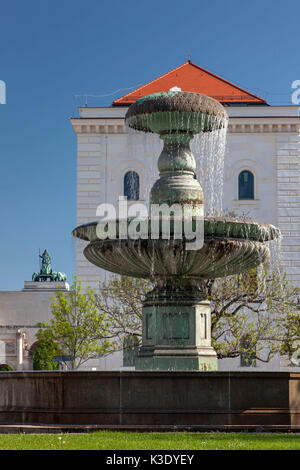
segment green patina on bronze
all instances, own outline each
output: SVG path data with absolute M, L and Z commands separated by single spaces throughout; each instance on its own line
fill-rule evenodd
M 151 278 L 156 286 L 144 301 L 142 329 L 143 338 L 135 368 L 146 370 L 189 370 L 208 371 L 217 369 L 217 356 L 211 345 L 210 330 L 210 308 L 202 287 L 204 279 L 221 277 L 251 269 L 268 259 L 270 252 L 264 242 L 278 237 L 280 231 L 271 225 L 225 218 L 206 217 L 204 221 L 204 244 L 199 250 L 186 250 L 186 239 L 174 236 L 174 217 L 166 219 L 170 225 L 170 240 L 165 240 L 162 235 L 165 219 L 163 215 L 159 220 L 159 235 L 157 240 L 151 236 L 153 218 L 144 218 L 139 220 L 147 229 L 145 238 L 137 240 L 118 238 L 122 221 L 116 223 L 116 238 L 98 239 L 96 230 L 97 222 L 85 224 L 75 228 L 72 235 L 90 242 L 84 250 L 85 257 L 94 264 L 114 273 L 136 277 Z M 157 93 L 140 99 L 129 108 L 125 118 L 129 127 L 146 132 L 154 132 L 159 134 L 165 144 L 158 160 L 159 178 L 152 187 L 150 197 L 151 204 L 166 204 L 170 207 L 176 203 L 182 207 L 187 204 L 192 206 L 191 222 L 194 231 L 197 217 L 203 208 L 203 191 L 195 176 L 196 163 L 190 148 L 190 142 L 195 133 L 215 131 L 225 126 L 228 119 L 225 109 L 215 100 L 200 94 L 175 91 Z
M 39 255 L 39 257 L 42 261 L 41 262 L 41 268 L 39 273 L 37 272 L 33 273 L 32 277 L 32 281 L 37 282 L 59 282 L 66 281 L 66 274 L 61 272 L 57 272 L 52 270 L 51 257 L 48 251 L 45 249 L 42 255 Z
M 195 134 L 223 127 L 228 118 L 226 111 L 219 102 L 205 95 L 188 92 L 170 91 L 157 93 L 141 98 L 131 105 L 126 114 L 126 120 L 129 126 L 135 129 L 147 132 L 154 132 L 160 134 L 174 132 L 181 132 Z
M 280 235 L 279 229 L 269 224 L 258 223 L 250 220 L 245 220 L 231 219 L 224 217 L 204 217 L 204 234 L 207 241 L 211 239 L 218 239 L 235 240 L 239 239 L 248 241 L 265 242 L 275 239 Z M 81 239 L 92 242 L 100 241 L 98 239 L 96 229 L 98 222 L 94 221 L 77 227 L 73 230 L 73 235 Z M 148 228 L 149 238 L 151 238 L 151 218 L 141 218 L 141 222 L 146 219 L 148 221 L 149 229 Z M 171 239 L 173 232 L 173 221 L 171 216 L 170 223 L 170 227 Z M 119 225 L 119 221 L 116 222 L 116 231 L 117 239 L 118 241 Z M 195 230 L 196 221 L 193 218 L 192 225 L 193 230 Z M 134 218 L 127 218 L 127 224 L 129 225 Z M 162 220 L 160 220 L 160 234 L 162 234 Z M 113 240 L 109 240 L 111 243 Z

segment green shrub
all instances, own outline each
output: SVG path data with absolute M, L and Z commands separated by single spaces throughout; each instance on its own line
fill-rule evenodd
M 0 371 L 13 371 L 12 367 L 7 364 L 4 364 L 0 365 Z
M 53 356 L 61 354 L 57 345 L 54 341 L 48 340 L 50 341 L 40 341 L 36 347 L 33 354 L 33 370 L 59 370 L 59 363 L 53 360 Z

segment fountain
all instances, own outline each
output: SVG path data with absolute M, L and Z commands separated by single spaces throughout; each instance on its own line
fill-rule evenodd
M 270 252 L 265 242 L 277 238 L 280 232 L 274 226 L 248 221 L 217 217 L 202 217 L 204 204 L 203 190 L 195 177 L 196 163 L 190 148 L 190 142 L 196 134 L 215 131 L 226 126 L 228 119 L 227 113 L 221 104 L 212 98 L 197 93 L 183 92 L 176 88 L 167 92 L 156 93 L 140 99 L 130 106 L 125 117 L 128 126 L 138 131 L 158 133 L 164 144 L 158 162 L 159 178 L 153 185 L 150 196 L 150 207 L 157 205 L 178 206 L 183 209 L 188 205 L 191 209 L 189 220 L 193 228 L 201 219 L 203 226 L 203 243 L 197 248 L 188 249 L 190 241 L 186 236 L 179 236 L 176 227 L 176 217 L 173 213 L 167 219 L 170 225 L 169 238 L 164 238 L 163 229 L 166 216 L 160 214 L 158 236 L 154 236 L 152 214 L 147 220 L 147 236 L 134 239 L 121 237 L 121 221 L 117 222 L 116 236 L 99 240 L 97 229 L 98 221 L 79 226 L 73 230 L 73 235 L 90 242 L 84 250 L 84 255 L 91 263 L 117 274 L 151 279 L 155 286 L 144 301 L 142 327 L 142 342 L 137 363 L 137 370 L 181 370 L 208 371 L 217 370 L 217 356 L 211 345 L 210 328 L 210 306 L 205 294 L 204 285 L 205 279 L 222 277 L 245 271 L 261 264 L 269 258 Z M 130 217 L 126 223 L 132 223 Z

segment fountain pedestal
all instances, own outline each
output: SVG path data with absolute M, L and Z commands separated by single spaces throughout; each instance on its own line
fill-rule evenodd
M 142 344 L 139 354 L 137 365 L 137 370 L 200 370 L 204 371 L 217 370 L 217 356 L 211 345 L 211 321 L 210 302 L 205 299 L 205 295 L 195 287 L 193 289 L 181 280 L 180 284 L 176 283 L 154 289 L 148 296 L 144 303 L 143 311 Z

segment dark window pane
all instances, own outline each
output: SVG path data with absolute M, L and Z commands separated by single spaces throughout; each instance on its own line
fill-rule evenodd
M 239 175 L 238 185 L 239 189 L 239 193 L 238 195 L 239 199 L 254 199 L 254 176 L 250 171 L 244 170 L 246 171 L 242 171 Z
M 129 200 L 139 200 L 139 175 L 134 171 L 130 171 L 125 174 L 124 179 L 124 196 L 127 196 L 128 201 Z

